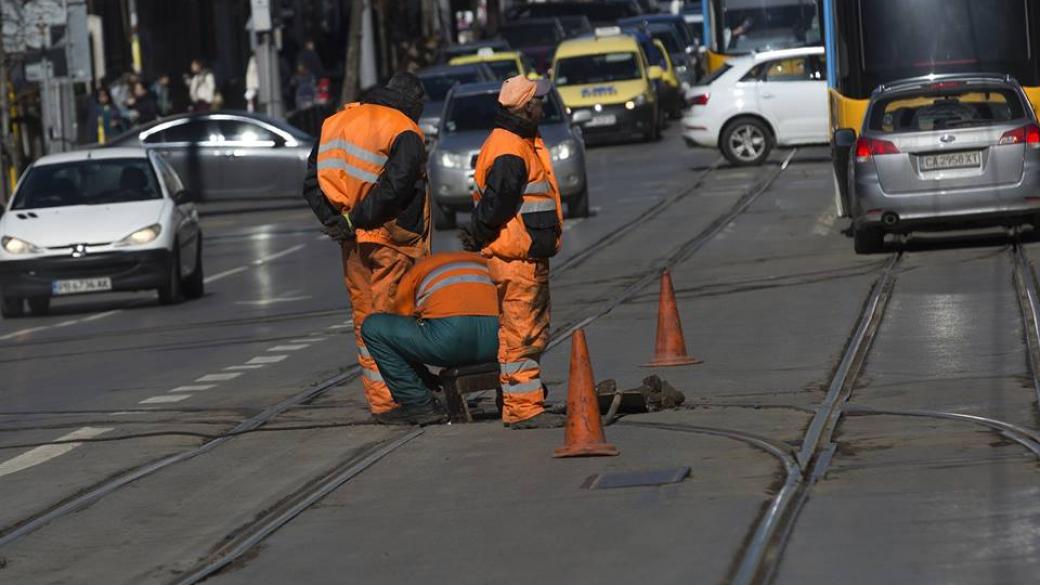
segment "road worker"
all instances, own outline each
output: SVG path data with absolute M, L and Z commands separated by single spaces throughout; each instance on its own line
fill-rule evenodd
M 398 283 L 417 260 L 429 253 L 430 234 L 429 199 L 426 183 L 426 155 L 423 133 L 416 124 L 426 99 L 421 83 L 414 75 L 404 73 L 393 76 L 386 86 L 373 89 L 358 103 L 351 103 L 324 121 L 320 141 L 311 155 L 304 185 L 304 196 L 323 225 L 323 231 L 341 245 L 342 263 L 353 312 L 353 323 L 365 396 L 372 412 L 377 418 L 398 407 L 364 344 L 360 331 L 369 314 L 392 310 Z
M 496 361 L 498 345 L 498 295 L 484 258 L 471 252 L 435 253 L 418 262 L 405 276 L 398 288 L 393 314 L 371 314 L 362 327 L 362 337 L 394 399 L 401 406 L 377 419 L 384 424 L 432 424 L 446 421 L 447 417 L 435 403 L 423 379 L 429 373 L 425 366 L 455 367 Z
M 503 422 L 512 429 L 562 427 L 564 415 L 546 412 L 544 406 L 545 389 L 542 382 L 539 360 L 548 342 L 550 318 L 549 280 L 549 260 L 560 249 L 562 232 L 562 211 L 558 184 L 552 170 L 550 154 L 538 132 L 538 125 L 543 113 L 543 98 L 552 88 L 547 80 L 531 80 L 517 75 L 503 82 L 498 99 L 500 106 L 493 129 L 480 151 L 475 166 L 475 206 L 469 231 L 464 237 L 467 248 L 480 248 L 497 288 L 500 305 L 500 324 L 498 357 L 503 398 Z

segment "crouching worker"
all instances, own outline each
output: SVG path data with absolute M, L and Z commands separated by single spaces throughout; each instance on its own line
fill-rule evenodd
M 423 381 L 427 371 L 424 364 L 442 367 L 454 367 L 496 361 L 498 348 L 498 305 L 497 290 L 490 276 L 486 261 L 476 253 L 436 253 L 418 262 L 404 277 L 398 287 L 393 314 L 383 313 L 370 315 L 362 326 L 361 335 L 387 387 L 400 408 L 374 415 L 381 424 L 434 424 L 447 421 L 447 416 L 434 402 L 431 392 Z

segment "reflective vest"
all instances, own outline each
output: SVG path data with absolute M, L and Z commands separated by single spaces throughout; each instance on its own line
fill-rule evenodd
M 342 213 L 354 209 L 375 186 L 388 160 L 391 147 L 402 132 L 413 131 L 423 140 L 425 136 L 415 122 L 396 109 L 374 104 L 350 103 L 342 110 L 326 119 L 323 123 L 317 161 L 319 184 L 324 195 Z M 371 230 L 357 229 L 357 242 L 387 245 L 411 256 L 418 257 L 429 253 L 429 192 L 424 193 L 422 226 L 417 233 L 400 226 L 395 218 L 381 227 Z
M 458 252 L 433 254 L 419 261 L 404 277 L 399 285 L 395 302 L 395 312 L 402 315 L 413 315 L 427 319 L 461 316 L 498 316 L 499 312 L 497 289 L 492 281 L 485 259 L 475 253 Z
M 528 172 L 527 180 L 520 205 L 515 215 L 501 229 L 496 239 L 488 244 L 482 251 L 483 255 L 509 259 L 538 259 L 553 257 L 560 249 L 563 219 L 561 200 L 557 181 L 553 174 L 549 151 L 540 137 L 525 139 L 510 131 L 500 128 L 495 128 L 483 145 L 477 159 L 474 178 L 476 189 L 474 196 L 475 203 L 479 202 L 486 187 L 487 175 L 498 156 L 515 155 L 522 159 Z

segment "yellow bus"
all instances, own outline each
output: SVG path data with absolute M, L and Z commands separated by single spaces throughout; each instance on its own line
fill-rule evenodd
M 729 57 L 757 52 L 798 47 L 822 45 L 823 38 L 822 0 L 703 0 L 704 44 L 707 50 L 706 69 L 709 74 L 721 67 Z

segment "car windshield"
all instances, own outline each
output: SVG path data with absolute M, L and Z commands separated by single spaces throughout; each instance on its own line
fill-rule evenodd
M 650 29 L 650 34 L 653 39 L 661 41 L 664 45 L 666 49 L 670 54 L 681 53 L 684 49 L 681 45 L 679 39 L 673 29 L 669 28 L 656 28 Z
M 422 76 L 420 78 L 428 99 L 434 101 L 443 101 L 451 88 L 458 84 L 474 83 L 482 80 L 478 74 L 476 68 L 465 68 L 449 73 L 441 73 Z
M 31 169 L 17 193 L 11 209 L 31 209 L 69 206 L 106 204 L 158 199 L 162 197 L 152 166 L 146 158 L 93 160 L 38 166 Z
M 611 53 L 565 58 L 558 60 L 555 79 L 555 85 L 562 86 L 601 83 L 637 79 L 642 77 L 637 54 L 632 52 L 617 52 Z
M 1010 88 L 967 87 L 960 89 L 944 89 L 939 91 L 897 95 L 880 99 L 872 106 L 868 128 L 872 131 L 884 133 L 903 133 L 987 126 L 1006 123 L 1026 116 L 1025 106 L 1017 93 Z
M 498 80 L 504 80 L 517 75 L 520 73 L 515 59 L 508 59 L 510 60 L 491 61 L 485 62 L 495 75 Z
M 476 95 L 459 96 L 452 99 L 448 104 L 444 124 L 445 133 L 454 133 L 472 131 L 489 131 L 493 128 L 495 117 L 499 108 L 496 92 Z M 563 119 L 562 109 L 554 94 L 550 93 L 545 99 L 544 103 L 542 124 L 560 123 Z
M 520 48 L 543 46 L 555 46 L 560 40 L 557 29 L 549 24 L 514 24 L 500 29 L 501 36 L 507 40 L 511 47 Z
M 728 53 L 746 53 L 820 44 L 822 39 L 821 19 L 818 13 L 816 0 L 722 0 L 723 12 L 722 48 Z

